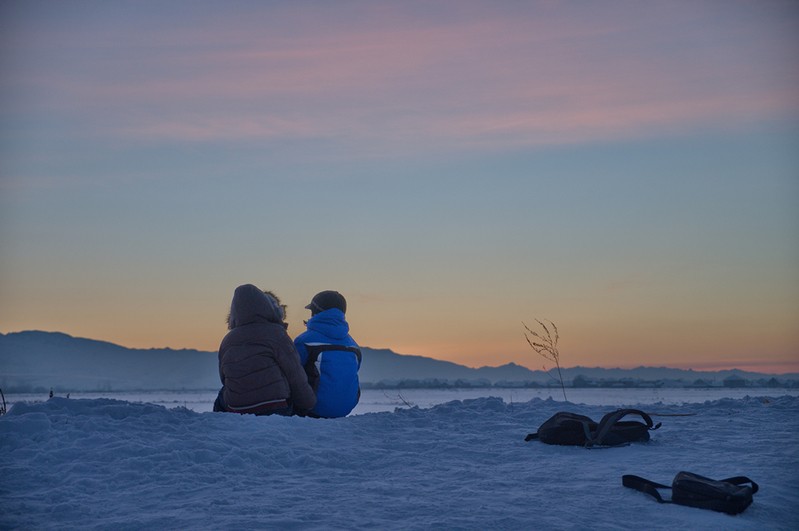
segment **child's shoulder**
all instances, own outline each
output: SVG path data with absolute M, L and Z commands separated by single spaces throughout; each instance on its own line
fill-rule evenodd
M 294 340 L 295 343 L 302 342 L 307 342 L 311 341 L 318 340 L 318 333 L 312 330 L 306 330 L 298 335 Z

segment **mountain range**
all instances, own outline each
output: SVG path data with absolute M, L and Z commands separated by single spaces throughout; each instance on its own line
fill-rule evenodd
M 38 391 L 53 388 L 58 391 L 112 391 L 214 389 L 219 387 L 217 353 L 186 349 L 131 349 L 108 342 L 74 337 L 58 332 L 26 331 L 0 335 L 0 388 L 8 392 Z M 454 363 L 420 356 L 398 354 L 390 350 L 362 347 L 361 383 L 367 387 L 462 385 L 551 385 L 556 381 L 553 372 L 534 371 L 513 363 L 495 367 L 471 368 Z M 770 379 L 773 375 L 735 370 L 712 372 L 665 368 L 643 367 L 635 369 L 617 369 L 573 367 L 562 369 L 563 380 L 569 385 L 578 375 L 585 381 L 615 380 L 676 381 L 692 383 L 698 380 L 717 382 L 730 378 L 756 381 Z M 799 380 L 799 374 L 778 375 L 780 380 Z

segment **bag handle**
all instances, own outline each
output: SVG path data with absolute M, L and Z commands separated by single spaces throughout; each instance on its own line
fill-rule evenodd
M 671 487 L 666 485 L 660 484 L 635 475 L 622 475 L 622 482 L 623 486 L 643 492 L 652 496 L 660 503 L 674 503 L 668 500 L 664 500 L 658 491 L 657 488 L 671 489 Z
M 733 484 L 734 485 L 744 485 L 748 483 L 751 484 L 752 493 L 758 493 L 759 487 L 757 483 L 747 477 L 743 476 L 736 476 L 730 478 L 719 480 L 719 481 Z
M 660 428 L 661 422 L 655 426 L 649 414 L 637 409 L 619 409 L 603 416 L 599 423 L 594 436 L 588 438 L 587 447 L 595 445 L 602 445 L 604 438 L 614 425 L 627 415 L 639 415 L 644 421 L 648 430 L 654 430 Z

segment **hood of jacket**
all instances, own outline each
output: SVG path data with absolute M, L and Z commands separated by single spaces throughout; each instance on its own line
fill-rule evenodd
M 308 330 L 314 331 L 322 334 L 332 340 L 341 340 L 347 337 L 349 330 L 349 326 L 345 318 L 345 314 L 339 309 L 335 308 L 323 311 L 311 317 L 306 324 Z
M 277 301 L 252 284 L 247 284 L 235 288 L 227 325 L 231 329 L 248 324 L 258 322 L 268 322 L 282 324 L 284 319 L 283 311 Z

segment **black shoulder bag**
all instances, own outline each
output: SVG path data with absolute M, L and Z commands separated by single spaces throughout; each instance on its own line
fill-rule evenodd
M 759 491 L 758 484 L 743 475 L 720 480 L 714 480 L 697 474 L 681 471 L 675 477 L 671 486 L 664 485 L 633 475 L 622 475 L 622 485 L 649 494 L 660 503 L 671 503 L 712 510 L 733 515 L 743 512 L 753 501 L 753 494 Z M 657 489 L 672 489 L 672 495 L 671 500 L 665 500 Z

